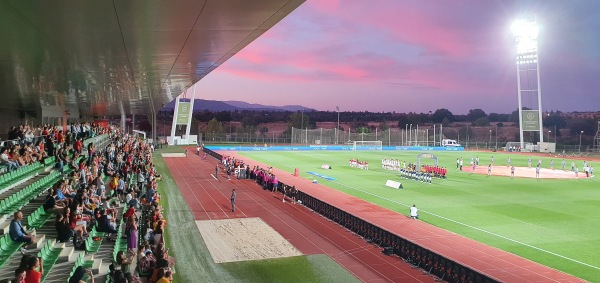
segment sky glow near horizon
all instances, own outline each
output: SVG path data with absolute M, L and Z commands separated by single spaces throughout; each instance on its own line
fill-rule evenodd
M 536 15 L 540 26 L 539 49 L 542 95 L 542 110 L 581 111 L 600 111 L 600 1 L 556 1 L 552 0 L 524 1 L 480 1 L 476 0 L 420 1 L 388 0 L 369 1 L 359 0 L 307 0 L 305 3 L 244 49 L 197 83 L 198 98 L 223 101 L 234 100 L 271 105 L 301 105 L 319 110 L 335 111 L 338 105 L 341 111 L 406 112 L 426 112 L 445 107 L 456 114 L 466 114 L 469 109 L 480 108 L 487 113 L 509 113 L 517 109 L 517 92 L 514 38 L 510 29 L 512 22 L 524 15 Z M 528 107 L 526 98 L 523 106 Z

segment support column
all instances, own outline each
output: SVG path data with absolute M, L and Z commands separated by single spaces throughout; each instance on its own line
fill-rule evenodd
M 190 107 L 187 124 L 186 127 L 186 140 L 188 140 L 188 145 L 189 143 L 189 139 L 191 126 L 192 116 L 193 118 L 194 103 L 196 91 L 196 84 L 194 84 L 193 87 L 192 96 L 190 102 Z
M 157 143 L 157 127 L 156 112 L 154 111 L 152 111 L 152 139 L 153 143 Z
M 174 140 L 177 122 L 177 118 L 179 105 L 180 98 L 178 95 L 175 100 L 174 112 L 172 122 L 171 135 L 170 133 L 169 145 L 173 145 L 174 144 Z
M 119 108 L 121 115 L 121 129 L 124 133 L 126 130 L 126 117 L 124 109 L 122 102 L 119 103 Z

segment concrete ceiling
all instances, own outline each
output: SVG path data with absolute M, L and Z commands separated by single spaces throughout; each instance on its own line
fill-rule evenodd
M 67 111 L 77 111 L 83 116 L 151 113 L 157 111 L 187 88 L 211 72 L 302 4 L 304 0 L 92 0 L 27 1 L 20 0 L 0 0 L 0 108 L 30 110 L 58 107 Z

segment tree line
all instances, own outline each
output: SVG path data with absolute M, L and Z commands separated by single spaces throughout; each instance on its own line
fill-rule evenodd
M 441 124 L 446 127 L 451 126 L 451 123 L 459 123 L 474 126 L 488 126 L 492 124 L 502 127 L 506 123 L 519 123 L 518 109 L 509 114 L 497 113 L 487 113 L 483 110 L 478 108 L 469 110 L 467 114 L 454 114 L 448 109 L 443 108 L 426 113 L 371 112 L 367 111 L 357 112 L 341 112 L 331 111 L 299 111 L 295 112 L 283 111 L 257 111 L 249 110 L 223 111 L 213 112 L 209 111 L 195 112 L 193 116 L 193 122 L 192 129 L 197 128 L 198 123 L 207 123 L 206 131 L 219 133 L 230 132 L 251 132 L 256 131 L 265 132 L 269 130 L 265 127 L 258 129 L 259 125 L 274 122 L 283 122 L 288 123 L 290 127 L 315 129 L 318 122 L 337 122 L 339 117 L 339 123 L 349 125 L 355 132 L 368 132 L 375 129 L 368 122 L 379 122 L 378 130 L 385 130 L 390 127 L 404 128 L 408 125 L 427 124 Z M 582 131 L 586 134 L 594 134 L 597 130 L 597 121 L 592 119 L 568 118 L 561 116 L 561 111 L 552 111 L 543 117 L 543 127 L 550 129 L 570 129 L 573 134 Z M 160 111 L 158 120 L 172 117 L 174 111 Z M 230 126 L 224 127 L 220 124 L 224 122 Z M 239 122 L 233 127 L 231 122 Z

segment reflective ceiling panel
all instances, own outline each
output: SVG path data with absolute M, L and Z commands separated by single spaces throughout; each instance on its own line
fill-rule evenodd
M 201 79 L 282 19 L 305 1 L 303 0 L 163 0 L 93 0 L 33 1 L 11 0 L 0 0 L 0 96 L 4 103 L 0 104 L 0 108 L 35 109 L 45 105 L 58 105 L 70 109 L 78 109 L 82 115 L 105 115 L 149 113 L 156 111 L 180 94 L 186 88 Z

